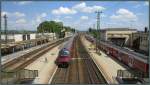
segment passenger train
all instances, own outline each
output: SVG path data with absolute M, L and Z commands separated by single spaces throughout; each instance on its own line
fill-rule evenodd
M 73 45 L 74 37 L 77 35 L 72 36 L 68 41 L 67 41 L 63 47 L 59 52 L 58 56 L 55 62 L 58 67 L 66 67 L 67 68 L 71 62 L 71 55 L 73 47 Z
M 143 55 L 134 51 L 131 51 L 127 49 L 125 49 L 121 47 L 114 45 L 113 44 L 108 42 L 100 41 L 99 45 L 98 43 L 98 48 L 114 58 L 122 62 L 126 65 L 132 69 L 133 69 L 143 72 L 145 74 L 147 74 L 149 71 L 148 56 Z M 86 37 L 86 39 L 93 43 L 94 43 L 96 42 L 94 38 L 92 36 L 88 35 L 84 36 Z

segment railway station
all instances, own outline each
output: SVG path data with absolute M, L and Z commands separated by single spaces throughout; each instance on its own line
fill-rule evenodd
M 70 38 L 71 37 L 67 37 L 63 39 L 57 40 L 43 44 L 44 45 L 37 46 L 21 51 L 11 54 L 2 57 L 2 67 L 4 76 L 9 75 L 16 75 L 16 78 L 11 80 L 7 81 L 6 82 L 7 78 L 2 81 L 5 83 L 13 83 L 11 82 L 20 83 L 24 83 L 43 84 L 53 84 L 80 83 L 84 84 L 93 83 L 107 84 L 105 83 L 112 84 L 117 84 L 122 83 L 125 81 L 119 79 L 126 79 L 126 83 L 127 82 L 131 79 L 130 83 L 134 83 L 132 81 L 139 83 L 143 83 L 148 81 L 146 80 L 147 74 L 144 73 L 148 71 L 148 67 L 146 63 L 145 66 L 147 67 L 139 67 L 141 68 L 135 67 L 140 71 L 130 70 L 132 69 L 131 65 L 126 64 L 121 62 L 110 55 L 105 53 L 105 51 L 99 49 L 99 52 L 97 53 L 91 41 L 89 34 L 88 36 L 83 33 L 78 33 L 80 34 L 76 34 Z M 68 56 L 70 57 L 70 59 L 64 58 L 63 58 L 63 57 Z M 66 53 L 62 53 L 66 50 L 67 50 L 69 51 L 69 53 L 66 51 Z M 17 75 L 27 75 L 25 76 L 19 76 L 19 79 Z M 60 57 L 61 58 L 57 57 L 62 55 L 62 58 Z M 141 57 L 139 56 L 136 54 L 137 57 Z M 62 52 L 61 51 L 59 52 L 62 48 Z M 141 70 L 145 70 L 146 71 L 141 71 Z M 55 63 L 58 62 L 60 63 Z M 32 75 L 34 76 L 29 76 Z
M 150 83 L 149 78 L 149 27 L 146 21 L 148 17 L 147 13 L 148 13 L 149 1 L 137 1 L 143 8 L 143 14 L 139 14 L 139 10 L 140 8 L 136 6 L 135 3 L 128 2 L 110 3 L 111 1 L 106 2 L 100 1 L 91 1 L 90 3 L 87 1 L 82 2 L 76 1 L 77 2 L 69 1 L 59 2 L 43 1 L 39 2 L 17 1 L 7 2 L 9 1 L 2 1 L 2 10 L 1 14 L 2 22 L 0 47 L 1 47 L 1 84 L 11 85 L 12 84 L 146 84 Z M 49 7 L 50 4 L 55 7 Z M 33 8 L 27 10 L 28 7 Z M 136 7 L 131 7 L 135 5 Z

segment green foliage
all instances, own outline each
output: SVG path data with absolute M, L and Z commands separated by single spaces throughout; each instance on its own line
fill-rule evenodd
M 61 22 L 49 21 L 45 21 L 41 23 L 40 23 L 38 27 L 37 26 L 37 30 L 40 34 L 42 32 L 46 33 L 44 32 L 48 33 L 52 32 L 57 34 L 60 36 L 58 37 L 64 36 L 65 33 L 63 33 L 60 31 L 65 29 L 65 31 L 69 31 L 74 32 L 74 29 L 70 28 L 72 27 L 67 26 L 63 26 L 63 23 Z
M 62 28 L 62 26 L 58 23 L 54 21 L 45 21 L 41 23 L 40 23 L 38 27 L 37 26 L 37 31 L 40 32 L 46 32 L 50 33 L 51 32 L 60 33 L 60 32 Z
M 89 28 L 89 32 L 95 39 L 98 35 L 98 33 L 96 29 Z

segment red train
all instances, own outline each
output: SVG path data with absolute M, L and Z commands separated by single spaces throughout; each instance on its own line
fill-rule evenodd
M 63 47 L 59 52 L 58 56 L 55 62 L 58 67 L 66 67 L 66 69 L 69 65 L 71 61 L 71 55 L 73 47 L 73 43 L 74 39 L 75 36 L 72 37 L 68 40 L 70 41 L 67 41 Z
M 142 72 L 147 74 L 149 71 L 148 56 L 143 55 L 133 51 L 131 51 L 127 49 L 114 45 L 108 42 L 100 41 L 100 44 L 98 44 L 98 48 L 108 54 L 120 61 L 127 65 L 128 66 L 133 69 L 135 69 Z M 95 43 L 95 39 L 92 37 L 88 35 L 86 35 L 86 39 L 93 43 Z

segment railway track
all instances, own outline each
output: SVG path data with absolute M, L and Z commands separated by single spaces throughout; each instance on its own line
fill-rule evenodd
M 67 39 L 62 39 L 53 43 L 51 43 L 45 46 L 40 48 L 41 49 L 37 49 L 22 56 L 7 63 L 3 65 L 2 66 L 2 70 L 6 72 L 13 72 L 23 69 L 28 65 L 37 59 L 41 56 L 48 51 L 61 43 L 63 43 L 61 42 Z
M 74 43 L 73 47 L 74 49 L 72 51 L 72 61 L 69 67 L 67 68 L 58 68 L 51 82 L 51 84 L 105 84 L 107 83 L 103 76 L 102 75 L 90 56 L 83 45 L 80 39 L 80 36 L 76 36 L 74 40 L 75 40 Z M 65 72 L 65 76 L 64 74 Z

